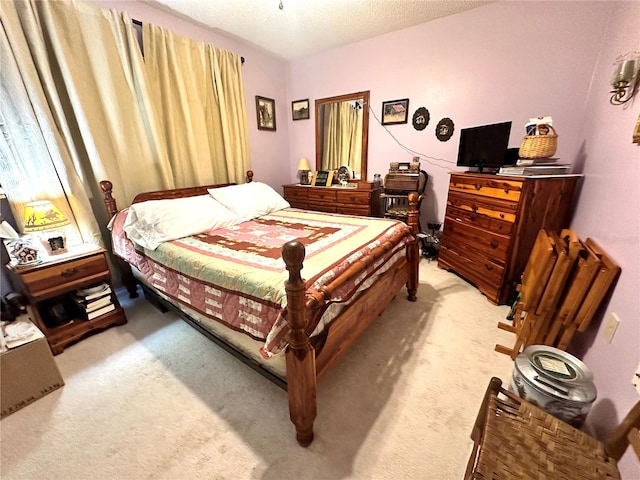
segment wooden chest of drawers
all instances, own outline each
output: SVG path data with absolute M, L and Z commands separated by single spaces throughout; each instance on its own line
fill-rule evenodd
M 579 176 L 570 176 L 539 178 L 533 177 L 512 177 L 482 174 L 452 173 L 450 180 L 443 235 L 440 245 L 438 266 L 455 272 L 477 287 L 494 304 L 504 304 L 511 297 L 523 271 L 539 230 L 558 231 L 568 226 L 573 207 L 573 196 Z
M 365 216 L 382 217 L 382 207 L 380 201 L 380 195 L 383 187 L 374 186 L 372 182 L 360 182 L 357 187 L 321 187 L 302 185 L 284 185 L 284 198 L 290 203 L 292 207 L 323 212 Z

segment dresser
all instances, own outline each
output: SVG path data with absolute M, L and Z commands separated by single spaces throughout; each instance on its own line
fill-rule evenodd
M 568 227 L 573 209 L 574 193 L 580 176 L 534 177 L 505 176 L 470 173 L 452 173 L 450 179 L 446 212 L 438 262 L 439 267 L 456 273 L 474 285 L 494 304 L 504 304 L 510 299 L 525 267 L 539 229 L 558 232 L 563 228 Z
M 333 213 L 364 216 L 381 217 L 383 214 L 380 196 L 383 191 L 382 187 L 372 182 L 357 182 L 349 185 L 357 185 L 353 187 L 345 187 L 339 186 L 323 187 L 294 184 L 283 186 L 284 198 L 295 208 Z

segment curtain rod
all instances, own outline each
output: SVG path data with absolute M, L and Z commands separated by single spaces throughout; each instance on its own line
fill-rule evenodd
M 135 25 L 142 26 L 142 21 L 136 19 L 132 19 L 132 21 Z M 241 63 L 243 64 L 245 63 L 245 59 L 242 55 L 241 57 Z

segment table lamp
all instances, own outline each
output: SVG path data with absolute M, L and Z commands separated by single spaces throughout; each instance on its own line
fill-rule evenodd
M 307 158 L 299 158 L 299 162 L 297 167 L 300 177 L 300 184 L 305 185 L 310 185 L 309 173 L 311 169 L 310 165 Z
M 47 200 L 28 203 L 25 207 L 25 222 L 24 229 L 25 233 L 37 232 L 40 239 L 46 250 L 50 255 L 54 255 L 67 252 L 66 245 L 66 236 L 57 229 L 70 223 L 60 210 Z

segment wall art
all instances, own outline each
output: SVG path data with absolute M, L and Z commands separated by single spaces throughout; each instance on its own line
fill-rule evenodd
M 302 100 L 297 100 L 292 102 L 292 119 L 295 120 L 310 119 L 309 104 L 309 99 Z
M 257 125 L 259 130 L 267 130 L 276 131 L 276 122 L 275 101 L 269 98 L 258 96 L 256 96 L 256 103 Z
M 448 141 L 454 133 L 454 126 L 453 121 L 449 118 L 442 118 L 438 123 L 435 129 L 435 134 L 439 141 Z
M 420 107 L 414 112 L 412 120 L 413 126 L 416 130 L 421 131 L 425 129 L 428 124 L 430 119 L 430 115 L 428 110 L 424 107 Z
M 382 102 L 382 125 L 405 124 L 408 120 L 408 114 L 409 98 Z

